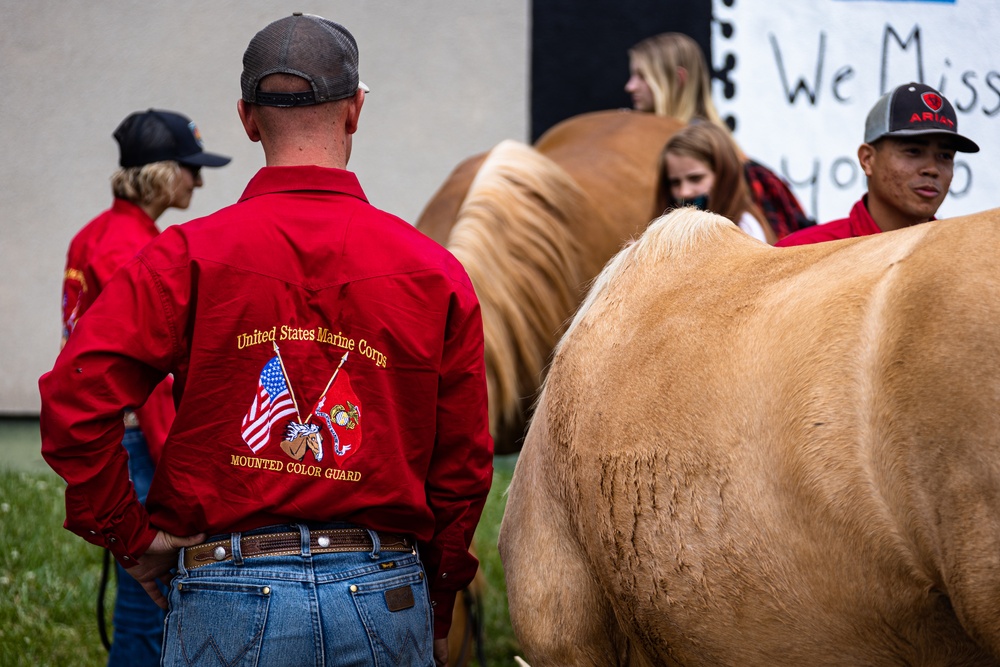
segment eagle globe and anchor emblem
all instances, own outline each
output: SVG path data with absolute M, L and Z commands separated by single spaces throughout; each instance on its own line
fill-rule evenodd
M 329 413 L 321 412 L 319 404 L 314 413 L 325 421 L 329 431 L 332 435 L 334 440 L 334 452 L 336 456 L 343 457 L 354 445 L 348 444 L 341 446 L 339 436 L 334 427 L 335 422 L 337 426 L 351 430 L 355 429 L 360 421 L 360 410 L 358 406 L 346 400 L 347 407 L 341 404 L 335 405 Z

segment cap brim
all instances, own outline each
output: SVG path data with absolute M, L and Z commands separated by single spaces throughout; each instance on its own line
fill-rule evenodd
M 899 130 L 881 135 L 873 142 L 883 138 L 900 138 L 935 135 L 943 137 L 950 141 L 957 152 L 975 153 L 980 151 L 980 147 L 974 142 L 966 137 L 954 132 L 931 129 L 929 130 Z M 874 143 L 870 141 L 868 143 Z
M 208 167 L 220 167 L 225 165 L 232 161 L 230 157 L 220 155 L 206 152 L 200 152 L 177 159 L 177 162 L 188 165 Z

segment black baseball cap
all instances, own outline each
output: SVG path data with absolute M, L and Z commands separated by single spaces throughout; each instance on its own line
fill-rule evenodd
M 884 137 L 908 137 L 937 134 L 949 135 L 957 151 L 973 153 L 980 150 L 978 144 L 957 133 L 957 117 L 953 105 L 937 91 L 926 85 L 912 82 L 897 87 L 879 99 L 868 114 L 866 121 L 864 142 L 870 144 Z
M 288 107 L 318 104 L 352 97 L 360 87 L 368 93 L 368 87 L 359 80 L 358 67 L 359 54 L 355 39 L 344 26 L 321 17 L 297 12 L 291 16 L 272 22 L 256 34 L 250 42 L 243 57 L 243 71 L 241 77 L 242 98 L 245 102 L 265 106 Z M 269 75 L 278 73 L 294 75 L 307 81 L 311 89 L 293 93 L 263 92 L 258 89 L 261 80 Z
M 169 111 L 150 109 L 143 112 L 134 112 L 122 121 L 113 135 L 120 148 L 120 166 L 124 168 L 143 166 L 155 162 L 171 160 L 190 166 L 220 167 L 229 163 L 232 158 L 203 151 L 201 135 L 193 121 L 181 114 Z

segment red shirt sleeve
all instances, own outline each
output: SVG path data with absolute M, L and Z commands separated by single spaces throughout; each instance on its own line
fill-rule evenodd
M 479 561 L 468 551 L 492 481 L 493 442 L 489 436 L 482 322 L 478 303 L 468 287 L 467 295 L 455 294 L 445 340 L 438 397 L 437 440 L 426 483 L 427 501 L 435 516 L 435 535 L 431 543 L 422 549 L 421 556 L 430 579 L 431 596 L 434 607 L 435 638 L 447 637 L 456 594 L 472 581 Z
M 128 479 L 127 454 L 121 446 L 124 409 L 142 405 L 164 375 L 174 349 L 173 326 L 157 285 L 139 260 L 133 260 L 108 284 L 103 293 L 77 325 L 51 371 L 40 378 L 42 455 L 50 466 L 67 482 L 65 527 L 92 543 L 109 549 L 123 566 L 130 567 L 146 550 L 156 534 Z M 125 303 L 137 316 L 125 319 L 118 316 Z

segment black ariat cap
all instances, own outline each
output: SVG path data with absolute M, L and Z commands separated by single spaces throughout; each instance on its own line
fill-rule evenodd
M 315 15 L 295 13 L 293 15 L 273 22 L 258 32 L 250 42 L 244 54 L 241 80 L 242 98 L 245 102 L 267 106 L 287 107 L 317 104 L 351 97 L 360 88 L 369 90 L 358 78 L 358 50 L 355 39 L 344 26 Z M 276 73 L 288 74 L 300 77 L 309 83 L 310 89 L 299 92 L 263 92 L 259 90 L 260 81 L 267 76 Z
M 203 151 L 201 135 L 193 121 L 179 113 L 150 109 L 144 112 L 134 112 L 122 121 L 113 135 L 120 148 L 120 166 L 124 168 L 143 166 L 155 162 L 170 160 L 193 166 L 220 167 L 229 163 L 231 158 Z
M 926 85 L 912 82 L 900 86 L 882 96 L 870 111 L 866 121 L 864 142 L 869 144 L 885 137 L 908 137 L 937 134 L 950 136 L 957 151 L 974 153 L 980 150 L 977 143 L 957 133 L 957 117 L 952 104 L 937 91 Z

